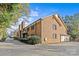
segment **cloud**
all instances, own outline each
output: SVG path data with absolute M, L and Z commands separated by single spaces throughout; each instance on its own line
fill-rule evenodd
M 35 9 L 31 9 L 30 14 L 30 16 L 28 20 L 29 20 L 29 24 L 35 21 L 35 18 L 38 18 L 39 14 L 39 10 L 40 10 L 37 6 Z
M 30 16 L 34 17 L 39 15 L 39 12 L 36 10 L 31 10 L 31 12 Z
M 37 7 L 36 6 L 35 10 L 39 11 L 41 10 Z
M 39 11 L 41 10 L 37 7 L 33 9 L 31 9 L 30 16 L 34 17 L 38 17 L 39 15 Z
M 34 21 L 34 17 L 31 17 L 27 20 L 29 20 L 29 24 L 33 22 Z

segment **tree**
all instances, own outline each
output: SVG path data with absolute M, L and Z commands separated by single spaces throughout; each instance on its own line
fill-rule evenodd
M 78 38 L 79 34 L 79 13 L 76 13 L 78 14 L 74 14 L 73 16 L 65 16 L 64 20 L 66 21 L 66 24 L 68 28 L 68 34 L 71 35 L 73 41 L 74 40 L 77 38 Z
M 17 3 L 18 4 L 14 3 L 3 3 L 5 4 L 1 3 L 0 6 L 0 39 L 2 37 L 6 37 L 7 36 L 6 33 L 6 28 L 10 26 L 11 23 L 16 22 L 18 18 L 22 15 L 22 12 L 25 12 L 28 17 L 28 13 L 29 15 L 27 8 L 28 10 L 29 5 L 28 7 L 29 4 L 24 4 L 25 7 L 26 5 L 26 11 L 25 8 L 24 9 L 23 4 Z

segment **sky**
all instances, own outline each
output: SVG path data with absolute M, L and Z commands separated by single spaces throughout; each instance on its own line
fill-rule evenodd
M 40 18 L 42 18 L 46 16 L 52 15 L 57 13 L 58 14 L 61 16 L 72 15 L 76 14 L 74 13 L 79 13 L 79 3 L 30 3 L 30 10 L 31 14 L 29 15 L 31 15 L 29 21 L 30 19 L 30 23 L 31 23 Z
M 18 28 L 21 23 L 21 22 L 26 20 L 26 24 L 28 25 L 33 22 L 39 19 L 39 18 L 43 18 L 50 15 L 56 14 L 56 13 L 60 15 L 60 16 L 73 15 L 76 13 L 79 13 L 79 4 L 75 3 L 75 4 L 61 3 L 30 3 L 29 6 L 30 13 L 29 16 L 31 17 L 27 18 L 27 16 L 23 13 L 22 15 L 19 19 L 18 17 L 18 21 L 15 25 L 11 25 L 11 26 L 12 27 L 8 28 L 7 32 L 10 36 L 12 33 L 13 32 Z M 27 22 L 28 19 L 29 22 Z

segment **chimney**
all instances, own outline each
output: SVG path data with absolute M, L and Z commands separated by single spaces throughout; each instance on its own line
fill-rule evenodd
M 20 38 L 21 36 L 21 25 L 19 25 L 19 32 L 18 30 L 19 34 L 18 32 Z
M 22 32 L 25 25 L 24 22 L 22 22 L 21 25 L 21 30 Z
M 19 32 L 21 29 L 19 24 L 19 26 Z

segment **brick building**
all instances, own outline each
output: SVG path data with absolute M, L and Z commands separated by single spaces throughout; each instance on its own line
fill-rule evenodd
M 58 15 L 56 14 L 57 15 L 48 16 L 44 18 L 41 18 L 29 25 L 27 27 L 23 28 L 23 22 L 19 27 L 19 31 L 16 33 L 18 33 L 18 37 L 22 38 L 20 37 L 27 37 L 25 36 L 29 35 L 27 36 L 36 35 L 41 37 L 41 43 L 58 43 L 66 41 L 69 41 L 69 35 L 67 35 L 67 28 L 64 23 Z

